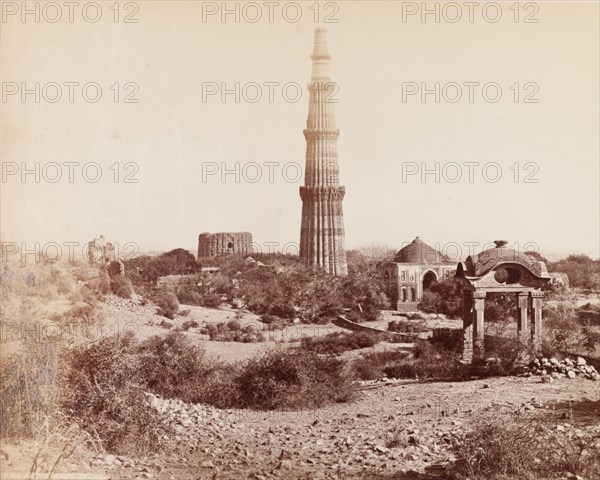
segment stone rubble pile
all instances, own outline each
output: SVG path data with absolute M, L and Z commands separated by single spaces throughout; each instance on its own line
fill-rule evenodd
M 530 362 L 529 366 L 523 367 L 523 375 L 526 376 L 538 375 L 542 376 L 549 382 L 561 378 L 574 378 L 579 377 L 593 380 L 600 381 L 600 375 L 594 366 L 588 365 L 584 358 L 578 356 L 575 361 L 568 358 L 561 361 L 553 357 L 549 359 L 544 357 L 536 358 Z

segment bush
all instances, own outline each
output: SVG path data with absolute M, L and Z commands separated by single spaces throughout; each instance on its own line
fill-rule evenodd
M 166 289 L 156 289 L 151 295 L 150 300 L 157 305 L 158 309 L 157 313 L 165 317 L 170 319 L 174 319 L 179 309 L 179 303 L 176 295 L 172 292 Z
M 129 333 L 102 339 L 88 348 L 80 347 L 73 350 L 69 355 L 64 388 L 62 392 L 61 404 L 64 412 L 84 430 L 94 437 L 107 451 L 122 454 L 134 454 L 159 450 L 162 445 L 161 439 L 167 430 L 161 425 L 159 414 L 147 404 L 145 396 L 145 386 L 138 374 L 141 366 L 139 357 L 135 354 L 133 334 Z
M 202 305 L 208 308 L 218 308 L 221 304 L 222 302 L 220 296 L 213 294 L 210 294 L 203 296 L 201 305 Z
M 380 366 L 374 362 L 364 358 L 358 359 L 352 362 L 352 368 L 357 377 L 361 380 L 374 380 L 382 378 L 384 375 L 384 373 Z
M 108 273 L 105 269 L 101 269 L 100 272 L 97 285 L 97 289 L 99 296 L 105 295 L 111 291 L 110 277 L 109 277 Z
M 18 353 L 3 356 L 0 363 L 0 439 L 9 438 L 18 439 L 35 437 L 38 432 L 38 427 L 44 424 L 52 423 L 56 411 L 58 386 L 57 381 L 59 367 L 57 343 L 51 342 L 45 342 L 41 343 L 28 341 L 22 344 L 22 348 Z
M 189 330 L 191 328 L 196 328 L 200 325 L 199 324 L 196 320 L 187 320 L 182 324 L 181 328 L 185 331 Z
M 203 296 L 199 293 L 195 291 L 191 291 L 182 289 L 176 289 L 176 295 L 178 300 L 181 304 L 198 306 L 202 306 L 204 300 Z
M 339 354 L 349 350 L 372 347 L 383 339 L 384 335 L 378 335 L 373 333 L 361 332 L 354 332 L 350 333 L 342 332 L 334 332 L 321 337 L 303 337 L 301 340 L 301 349 L 322 354 Z
M 238 331 L 242 329 L 240 322 L 237 320 L 232 319 L 227 322 L 226 325 L 228 329 L 234 331 Z
M 256 328 L 252 325 L 248 325 L 242 328 L 238 320 L 231 320 L 226 323 L 221 322 L 215 325 L 216 324 L 209 324 L 201 333 L 208 335 L 211 341 L 223 341 L 249 343 L 257 342 L 261 342 L 265 340 L 265 338 L 261 331 Z
M 364 379 L 370 379 L 367 377 L 381 373 L 390 378 L 448 379 L 461 380 L 468 377 L 470 367 L 457 362 L 456 354 L 440 345 L 421 340 L 417 340 L 413 353 L 402 350 L 389 350 L 368 354 L 362 360 L 354 362 L 353 367 L 359 376 Z
M 244 364 L 227 364 L 207 358 L 201 348 L 194 346 L 182 333 L 172 333 L 165 337 L 152 337 L 137 347 L 139 370 L 138 376 L 151 391 L 166 398 L 178 398 L 186 402 L 210 404 L 222 408 L 284 409 L 291 408 L 312 408 L 335 402 L 348 401 L 356 391 L 351 376 L 342 362 L 332 358 L 323 358 L 313 353 L 298 351 L 274 350 L 249 360 Z
M 388 323 L 387 330 L 391 332 L 406 333 L 419 333 L 427 330 L 424 327 L 423 323 L 417 323 L 405 321 L 392 321 Z
M 585 255 L 570 255 L 565 259 L 554 262 L 549 262 L 547 266 L 550 272 L 561 272 L 567 274 L 570 286 L 576 288 L 581 288 L 594 291 L 600 291 L 600 260 L 593 260 Z
M 355 390 L 351 375 L 346 369 L 342 361 L 329 357 L 321 357 L 312 352 L 299 351 L 271 350 L 260 357 L 249 360 L 242 370 L 237 381 L 240 401 L 242 407 L 272 410 L 277 409 L 315 408 L 334 402 L 347 402 L 353 397 Z
M 113 293 L 119 297 L 129 299 L 134 292 L 132 283 L 130 279 L 124 276 L 119 274 L 114 276 L 110 279 L 110 287 Z
M 485 369 L 479 373 L 494 376 L 502 376 L 514 374 L 517 367 L 521 364 L 527 364 L 531 358 L 532 354 L 531 346 L 527 344 L 522 343 L 521 340 L 515 337 L 499 337 L 485 336 L 485 358 L 494 358 L 494 362 L 485 362 L 481 359 L 475 361 L 475 365 L 484 366 L 485 364 Z
M 444 314 L 451 318 L 457 318 L 461 316 L 462 310 L 462 288 L 461 283 L 453 279 L 433 282 L 427 290 L 423 294 L 422 300 L 419 305 L 419 309 L 425 312 L 430 313 Z
M 432 336 L 430 341 L 435 344 L 439 344 L 441 348 L 451 351 L 458 352 L 462 352 L 464 333 L 462 329 L 444 328 L 434 328 L 432 331 Z
M 456 439 L 452 446 L 457 456 L 457 461 L 451 466 L 449 478 L 459 480 L 471 479 L 508 480 L 536 480 L 540 478 L 565 478 L 567 474 L 581 475 L 585 478 L 600 478 L 600 448 L 592 433 L 578 435 L 577 438 L 568 438 L 550 429 L 544 422 L 521 416 L 514 417 L 493 415 L 489 414 L 477 421 L 473 431 Z
M 193 344 L 182 333 L 174 332 L 164 336 L 154 336 L 141 343 L 135 350 L 140 358 L 139 376 L 152 392 L 166 398 L 176 398 L 189 403 L 204 403 L 223 408 L 237 406 L 237 396 L 235 382 L 235 376 L 238 368 L 234 365 L 228 365 L 213 359 L 206 357 L 203 349 Z

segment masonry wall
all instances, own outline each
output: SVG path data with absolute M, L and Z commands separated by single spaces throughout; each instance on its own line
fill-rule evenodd
M 239 254 L 241 255 L 253 253 L 252 244 L 252 234 L 247 232 L 221 232 L 219 233 L 203 233 L 199 235 L 198 248 L 198 258 L 207 258 L 230 254 Z

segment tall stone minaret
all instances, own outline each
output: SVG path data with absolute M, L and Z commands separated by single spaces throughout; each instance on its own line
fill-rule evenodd
M 309 88 L 309 106 L 307 126 L 303 133 L 307 142 L 304 186 L 300 187 L 300 195 L 303 203 L 300 248 L 300 258 L 306 265 L 320 267 L 331 274 L 345 276 L 348 272 L 345 245 L 342 201 L 345 194 L 345 187 L 339 185 L 339 171 L 337 155 L 337 139 L 340 131 L 336 129 L 333 105 L 336 101 L 337 87 L 329 78 L 329 55 L 326 44 L 326 31 L 322 29 L 315 29 L 314 50 L 312 56 L 312 76 Z

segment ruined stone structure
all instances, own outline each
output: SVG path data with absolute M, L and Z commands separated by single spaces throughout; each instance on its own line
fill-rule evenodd
M 247 232 L 238 232 L 234 233 L 228 232 L 221 232 L 219 233 L 203 233 L 199 235 L 198 248 L 198 258 L 207 258 L 230 254 L 236 254 L 243 255 L 253 253 L 252 244 L 252 234 Z
M 463 283 L 463 359 L 469 361 L 484 353 L 484 315 L 485 301 L 487 293 L 496 293 L 515 292 L 519 314 L 518 323 L 518 336 L 522 342 L 530 342 L 537 351 L 541 345 L 543 293 L 540 289 L 551 280 L 544 262 L 538 261 L 527 255 L 506 247 L 507 241 L 500 240 L 495 242 L 496 247 L 468 257 L 466 261 L 458 264 L 455 277 Z
M 423 242 L 420 238 L 416 237 L 413 242 L 399 250 L 392 261 L 383 265 L 388 288 L 388 294 L 392 301 L 392 305 L 399 311 L 407 312 L 418 311 L 417 307 L 422 298 L 424 292 L 432 282 L 453 278 L 455 273 L 455 264 L 448 259 L 440 252 Z
M 87 244 L 86 259 L 90 264 L 94 264 L 98 266 L 105 267 L 112 261 L 117 259 L 114 245 L 110 242 L 106 242 L 104 235 L 102 235 L 98 238 L 95 238 Z
M 337 139 L 340 131 L 336 128 L 333 104 L 335 100 L 336 86 L 329 78 L 329 65 L 330 55 L 327 50 L 326 41 L 326 30 L 316 28 L 312 61 L 312 74 L 309 86 L 309 109 L 306 127 L 304 134 L 306 140 L 305 185 L 299 188 L 302 201 L 302 219 L 300 241 L 300 258 L 306 265 L 320 267 L 331 274 L 343 276 L 348 274 L 345 246 L 345 237 L 342 202 L 345 194 L 345 187 L 339 185 L 339 173 L 337 153 Z
M 125 275 L 125 267 L 123 262 L 119 260 L 114 260 L 109 263 L 107 267 L 107 271 L 109 275 L 111 278 L 118 275 Z

